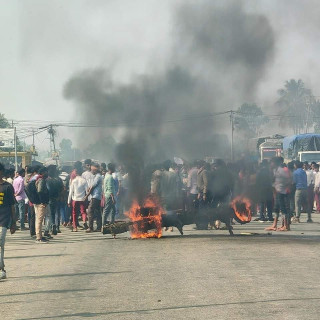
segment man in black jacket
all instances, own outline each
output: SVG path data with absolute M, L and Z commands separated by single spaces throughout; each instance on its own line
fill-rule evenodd
M 257 174 L 256 179 L 256 189 L 258 197 L 259 206 L 260 214 L 259 221 L 273 221 L 273 217 L 272 213 L 273 209 L 273 200 L 272 177 L 272 173 L 270 169 L 268 161 L 265 158 L 261 163 L 260 168 Z M 267 219 L 265 216 L 265 211 L 267 211 Z
M 55 165 L 48 166 L 48 171 L 47 186 L 49 193 L 49 208 L 50 212 L 48 214 L 48 218 L 46 221 L 45 236 L 49 237 L 49 231 L 51 230 L 53 235 L 57 235 L 57 227 L 60 224 L 58 212 L 57 207 L 58 209 L 58 201 L 60 197 L 63 190 L 63 181 L 59 178 L 57 169 Z
M 3 181 L 4 173 L 4 165 L 0 163 L 0 280 L 6 279 L 6 272 L 4 268 L 5 267 L 4 262 L 4 252 L 5 242 L 7 230 L 10 226 L 11 233 L 14 233 L 16 229 L 14 205 L 15 201 L 14 194 L 14 190 L 11 184 L 4 180 Z
M 39 175 L 37 178 L 36 183 L 36 187 L 39 198 L 39 204 L 34 204 L 35 211 L 36 217 L 36 242 L 40 243 L 47 242 L 46 238 L 42 238 L 42 226 L 44 218 L 47 214 L 49 201 L 49 190 L 48 190 L 46 181 L 48 176 L 48 172 L 47 168 L 44 167 L 39 170 Z

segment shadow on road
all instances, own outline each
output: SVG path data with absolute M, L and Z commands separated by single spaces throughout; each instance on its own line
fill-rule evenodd
M 6 257 L 6 259 L 15 259 L 32 258 L 36 258 L 51 257 L 55 257 L 66 256 L 70 254 L 49 254 L 47 255 L 34 255 L 18 256 Z
M 187 309 L 198 308 L 204 308 L 242 305 L 258 304 L 263 303 L 294 302 L 309 301 L 320 300 L 320 297 L 313 297 L 309 298 L 294 298 L 274 299 L 266 300 L 248 301 L 244 301 L 224 303 L 218 303 L 197 305 L 181 306 L 163 307 L 146 309 L 128 310 L 124 310 L 114 311 L 99 313 L 89 313 L 91 312 L 82 313 L 66 314 L 60 315 L 39 317 L 25 318 L 20 318 L 19 320 L 49 319 L 66 318 L 74 317 L 79 318 L 87 318 L 99 316 L 116 315 L 136 313 L 145 313 L 157 311 L 170 311 Z
M 9 296 L 22 296 L 26 295 L 43 294 L 54 294 L 67 293 L 74 292 L 89 291 L 93 291 L 96 289 L 67 289 L 63 290 L 53 290 L 37 291 L 33 291 L 21 293 L 11 293 Z M 1 294 L 0 297 L 8 297 L 8 295 L 9 294 Z
M 88 276 L 96 275 L 109 274 L 116 274 L 129 273 L 133 271 L 119 271 L 117 272 L 93 272 L 75 273 L 57 274 L 43 275 L 39 275 L 25 276 L 25 275 L 21 277 L 10 277 L 10 280 L 17 279 L 38 279 L 49 278 L 68 277 Z

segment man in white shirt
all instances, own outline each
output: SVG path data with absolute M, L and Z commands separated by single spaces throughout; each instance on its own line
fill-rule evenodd
M 314 172 L 314 199 L 316 203 L 316 207 L 317 213 L 320 213 L 320 179 L 319 164 L 313 164 Z
M 314 185 L 315 175 L 314 171 L 310 169 L 309 163 L 307 161 L 303 163 L 303 168 L 307 175 L 307 181 L 308 187 L 307 191 L 308 195 L 308 201 L 309 207 L 311 211 L 313 210 L 314 202 Z
M 120 172 L 119 171 L 115 171 L 112 175 L 115 182 L 115 200 L 116 216 L 118 219 L 119 215 L 119 210 L 120 206 L 119 201 L 119 197 L 121 192 L 122 186 L 122 176 Z
M 86 159 L 84 163 L 84 167 L 85 171 L 83 172 L 81 176 L 87 181 L 88 187 L 91 187 L 92 184 L 95 176 L 94 175 L 91 171 L 91 167 L 92 163 L 91 159 Z
M 86 180 L 81 176 L 82 172 L 80 168 L 74 170 L 76 170 L 76 175 L 75 179 L 73 179 L 70 185 L 68 201 L 68 206 L 73 208 L 72 209 L 72 210 L 73 231 L 77 233 L 77 223 L 78 211 L 80 210 L 82 217 L 84 225 L 86 224 L 87 215 L 86 212 L 85 199 L 88 188 L 88 184 Z
M 190 211 L 195 205 L 195 201 L 197 201 L 198 191 L 197 185 L 198 173 L 197 163 L 195 162 L 192 168 L 189 170 L 188 175 L 187 187 L 188 189 L 188 202 L 187 200 L 188 211 Z
M 84 170 L 85 170 L 82 174 L 82 178 L 84 178 L 86 180 L 88 188 L 91 188 L 93 185 L 95 177 L 91 170 L 91 166 L 93 163 L 91 159 L 86 159 L 84 162 Z M 89 204 L 90 199 L 91 201 L 91 194 L 89 197 L 85 199 L 85 208 L 87 211 Z M 88 225 L 86 221 L 84 224 L 84 229 L 88 230 Z

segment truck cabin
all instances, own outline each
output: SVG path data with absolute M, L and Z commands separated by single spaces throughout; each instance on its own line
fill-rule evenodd
M 304 162 L 306 162 L 307 160 L 308 163 L 315 162 L 317 163 L 320 162 L 320 151 L 300 151 L 302 152 L 298 152 L 298 157 L 299 161 Z
M 282 149 L 281 144 L 276 144 L 272 142 L 263 142 L 259 147 L 260 155 L 260 159 L 261 161 L 265 159 L 269 160 L 273 158 L 274 157 L 278 157 L 282 155 Z

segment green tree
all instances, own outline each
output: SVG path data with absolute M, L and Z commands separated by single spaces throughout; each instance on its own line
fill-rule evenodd
M 60 149 L 60 159 L 63 161 L 68 161 L 79 160 L 81 156 L 81 153 L 79 149 L 73 148 L 72 147 L 72 141 L 69 139 L 62 139 L 62 140 L 59 145 Z
M 305 88 L 304 82 L 300 79 L 297 81 L 293 79 L 285 82 L 284 88 L 277 91 L 280 97 L 276 103 L 276 104 L 280 109 L 279 116 L 280 114 L 280 125 L 286 125 L 293 129 L 294 134 L 298 134 L 304 131 L 307 131 L 309 127 L 313 125 L 313 121 L 311 115 L 312 110 L 312 106 L 315 102 L 310 89 Z
M 243 135 L 245 139 L 256 137 L 260 135 L 261 127 L 269 121 L 268 117 L 263 113 L 262 109 L 255 104 L 244 103 L 236 112 L 234 120 L 235 129 L 239 130 Z
M 10 126 L 10 125 L 9 121 L 5 118 L 4 114 L 1 114 L 0 112 L 0 128 L 9 128 Z
M 93 143 L 89 144 L 85 150 L 83 150 L 83 156 L 86 158 L 92 158 L 99 161 L 106 162 L 111 161 L 114 157 L 114 152 L 116 144 L 116 142 L 112 136 L 106 136 L 102 139 L 98 139 Z
M 5 115 L 0 113 L 0 128 L 10 128 L 11 126 L 11 125 L 5 116 Z M 23 151 L 23 147 L 19 139 L 19 137 L 17 137 L 17 151 Z M 0 151 L 6 151 L 10 152 L 14 151 L 14 148 L 1 148 L 0 146 Z

